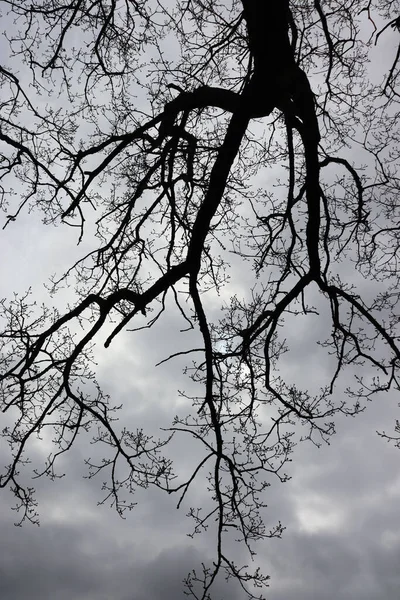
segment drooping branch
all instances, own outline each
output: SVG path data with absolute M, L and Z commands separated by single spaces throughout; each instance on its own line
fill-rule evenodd
M 0 485 L 12 485 L 21 505 L 32 509 L 32 490 L 23 487 L 18 472 L 32 435 L 53 427 L 56 450 L 36 473 L 56 477 L 56 459 L 74 444 L 79 431 L 95 426 L 94 440 L 105 446 L 105 462 L 87 461 L 91 475 L 108 471 L 107 497 L 123 512 L 122 492 L 151 484 L 178 496 L 178 506 L 189 500 L 191 490 L 201 480 L 209 492 L 207 511 L 190 508 L 194 535 L 214 523 L 215 555 L 210 565 L 186 581 L 193 597 L 209 600 L 212 584 L 222 575 L 237 579 L 249 598 L 255 597 L 254 585 L 266 585 L 267 577 L 237 566 L 228 551 L 231 530 L 253 555 L 253 542 L 283 534 L 280 522 L 268 532 L 261 517 L 270 480 L 286 481 L 285 465 L 299 439 L 328 440 L 335 430 L 334 417 L 339 413 L 355 415 L 363 409 L 362 400 L 382 390 L 398 388 L 398 233 L 398 111 L 394 92 L 381 101 L 381 89 L 363 83 L 368 46 L 363 43 L 357 19 L 365 3 L 357 0 L 351 7 L 281 0 L 222 3 L 188 1 L 176 11 L 144 2 L 47 1 L 38 3 L 5 2 L 26 27 L 15 34 L 16 55 L 33 74 L 32 92 L 43 95 L 57 83 L 66 100 L 39 113 L 9 68 L 0 67 L 0 83 L 7 92 L 0 120 L 5 159 L 0 163 L 4 202 L 12 197 L 13 177 L 21 184 L 18 209 L 10 214 L 10 224 L 25 206 L 37 203 L 51 220 L 80 226 L 79 242 L 85 238 L 86 218 L 95 234 L 83 256 L 53 283 L 52 292 L 76 279 L 76 302 L 62 313 L 44 308 L 42 313 L 24 297 L 2 305 L 1 407 L 4 412 L 20 411 L 16 424 L 3 432 L 11 452 Z M 192 347 L 177 337 L 168 358 L 195 354 L 197 360 L 186 367 L 200 393 L 183 396 L 192 409 L 188 415 L 177 414 L 164 441 L 114 424 L 109 399 L 98 387 L 91 364 L 92 350 L 102 331 L 108 348 L 116 335 L 131 325 L 140 329 L 156 327 L 173 302 L 186 328 L 197 331 Z M 315 317 L 324 302 L 330 312 L 331 335 L 321 346 L 328 349 L 333 367 L 325 386 L 317 390 L 280 371 L 288 345 L 281 326 L 295 327 L 293 316 Z M 190 474 L 175 482 L 170 459 L 162 455 L 170 434 L 190 436 L 205 451 Z M 357 390 L 335 396 L 341 375 L 355 366 L 379 373 L 379 384 L 357 378 Z M 380 279 L 383 263 L 387 289 L 369 301 L 356 292 L 359 279 Z M 391 12 L 373 1 L 368 2 L 368 18 L 375 24 L 376 12 L 393 23 Z M 341 265 L 355 271 L 353 287 L 340 280 Z M 82 48 L 72 49 L 68 44 L 74 27 L 82 33 Z M 395 63 L 388 76 L 393 87 L 398 76 Z M 171 52 L 172 40 L 183 46 L 178 56 Z M 344 149 L 358 147 L 351 161 Z M 307 338 L 296 349 L 307 353 Z M 362 172 L 359 162 L 365 159 L 369 167 Z M 332 167 L 339 168 L 340 176 L 332 177 Z M 21 113 L 28 115 L 23 125 L 18 121 Z

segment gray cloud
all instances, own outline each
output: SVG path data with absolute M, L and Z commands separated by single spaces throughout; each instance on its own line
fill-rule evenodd
M 400 495 L 399 453 L 375 435 L 375 429 L 391 429 L 397 410 L 394 397 L 383 396 L 367 407 L 367 411 L 355 419 L 338 419 L 338 435 L 332 439 L 332 445 L 317 449 L 306 442 L 299 446 L 288 469 L 294 479 L 281 486 L 276 480 L 266 492 L 268 507 L 265 513 L 267 526 L 273 526 L 279 518 L 287 527 L 282 540 L 269 540 L 258 545 L 256 560 L 272 577 L 267 595 L 268 600 L 379 600 L 398 600 L 398 578 L 400 523 L 398 511 Z M 83 461 L 88 452 L 101 452 L 82 438 L 74 450 L 63 458 L 61 466 L 66 478 L 52 483 L 45 480 L 37 483 L 42 527 L 13 528 L 14 514 L 9 509 L 11 497 L 3 494 L 0 512 L 0 595 L 3 600 L 47 599 L 104 600 L 183 599 L 182 579 L 192 569 L 213 558 L 214 548 L 213 533 L 191 539 L 184 536 L 191 528 L 185 515 L 190 505 L 204 503 L 206 491 L 199 482 L 180 511 L 175 510 L 177 499 L 155 490 L 139 490 L 136 495 L 137 505 L 124 522 L 108 506 L 99 507 L 101 480 L 83 480 L 84 469 Z M 159 425 L 168 426 L 175 412 L 187 413 L 190 407 L 178 396 L 177 389 L 188 389 L 192 383 L 181 374 L 185 359 L 176 359 L 157 368 L 149 367 L 176 350 L 176 333 L 181 325 L 178 315 L 172 315 L 160 323 L 161 328 L 134 337 L 128 332 L 118 337 L 108 350 L 98 350 L 98 379 L 116 404 L 123 402 L 122 423 L 157 433 Z M 319 375 L 320 355 L 304 340 L 308 329 L 294 318 L 291 338 L 300 340 L 298 349 L 301 362 L 296 365 L 296 380 L 306 386 L 311 373 Z M 170 450 L 182 472 L 187 472 L 201 450 L 185 438 L 179 438 Z M 236 589 L 227 588 L 219 581 L 214 598 L 235 598 Z M 41 445 L 32 448 L 34 461 L 41 455 Z M 290 360 L 283 368 L 290 369 Z
M 395 397 L 382 396 L 356 419 L 338 419 L 338 435 L 333 438 L 331 446 L 318 450 L 310 444 L 300 444 L 288 469 L 294 479 L 285 485 L 274 482 L 266 492 L 268 508 L 265 514 L 267 526 L 280 518 L 287 527 L 282 540 L 269 540 L 256 546 L 256 560 L 272 578 L 267 600 L 398 600 L 400 585 L 400 485 L 399 452 L 374 435 L 376 429 L 391 429 L 397 408 Z M 176 510 L 176 498 L 154 490 L 139 490 L 136 495 L 138 505 L 123 521 L 107 506 L 99 507 L 101 480 L 83 480 L 84 469 L 83 460 L 88 450 L 88 441 L 83 439 L 61 464 L 67 478 L 53 483 L 46 480 L 37 482 L 41 527 L 14 528 L 15 515 L 9 509 L 13 498 L 2 491 L 0 509 L 0 600 L 178 600 L 183 597 L 182 579 L 192 569 L 213 558 L 213 533 L 192 539 L 185 537 L 191 526 L 185 514 L 191 504 L 204 502 L 207 493 L 199 482 L 180 511 Z M 181 374 L 186 359 L 178 358 L 155 369 L 153 365 L 175 351 L 193 345 L 194 334 L 181 334 L 178 348 L 176 335 L 183 325 L 177 312 L 169 312 L 156 331 L 120 335 L 106 352 L 100 346 L 97 353 L 99 381 L 117 404 L 123 402 L 122 423 L 157 433 L 159 427 L 169 425 L 174 414 L 189 412 L 190 406 L 177 394 L 177 389 L 189 389 L 193 384 Z M 71 259 L 71 253 L 81 255 L 82 247 L 75 249 L 76 231 L 43 228 L 36 215 L 23 216 L 2 233 L 2 253 L 9 258 L 2 263 L 1 296 L 9 294 L 10 288 L 23 290 L 30 285 L 35 286 L 35 295 L 48 302 L 48 294 L 39 283 L 55 270 L 62 271 Z M 312 382 L 316 386 L 326 376 L 330 363 L 313 341 L 328 333 L 325 318 L 310 316 L 307 320 L 289 319 L 281 333 L 290 337 L 293 350 L 282 363 L 282 372 L 306 387 Z M 199 447 L 182 437 L 171 447 L 171 456 L 177 460 L 180 472 L 187 472 L 200 453 Z M 248 292 L 252 275 L 248 269 L 245 273 L 235 264 L 231 272 L 237 289 L 243 293 Z M 216 599 L 243 600 L 238 591 L 219 582 L 214 592 Z M 39 448 L 32 449 L 33 461 L 41 456 Z M 215 308 L 222 304 L 222 299 L 215 298 Z M 90 447 L 92 454 L 102 450 Z

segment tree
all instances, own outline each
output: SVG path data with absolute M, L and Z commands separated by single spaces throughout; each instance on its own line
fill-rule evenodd
M 20 473 L 32 438 L 52 429 L 54 450 L 37 476 L 57 477 L 57 459 L 72 447 L 80 431 L 94 431 L 94 441 L 104 445 L 104 461 L 98 464 L 88 460 L 90 474 L 107 473 L 106 496 L 121 514 L 131 506 L 123 492 L 153 485 L 177 496 L 179 506 L 196 478 L 207 472 L 211 509 L 207 514 L 191 508 L 195 533 L 212 524 L 216 534 L 216 561 L 187 577 L 187 591 L 197 598 L 208 598 L 218 575 L 237 579 L 251 598 L 269 577 L 236 565 L 224 548 L 231 531 L 254 553 L 253 542 L 282 534 L 280 522 L 269 532 L 262 521 L 266 490 L 272 475 L 285 482 L 284 468 L 298 440 L 327 441 L 335 431 L 334 418 L 336 414 L 357 415 L 373 395 L 398 387 L 399 215 L 398 92 L 400 45 L 378 79 L 368 71 L 368 58 L 399 21 L 400 3 L 386 0 L 231 1 L 189 0 L 174 3 L 149 0 L 38 0 L 34 2 L 1 0 L 11 57 L 0 66 L 2 99 L 0 120 L 2 204 L 9 211 L 4 224 L 10 228 L 22 212 L 38 206 L 46 223 L 78 228 L 77 239 L 90 249 L 50 286 L 53 294 L 74 279 L 76 298 L 65 310 L 36 306 L 27 294 L 2 303 L 1 407 L 14 421 L 1 432 L 10 447 L 9 463 L 0 476 L 0 487 L 12 487 L 24 520 L 37 521 L 34 490 L 25 484 Z M 113 402 L 98 387 L 92 363 L 94 342 L 107 330 L 106 348 L 124 328 L 154 328 L 175 303 L 186 330 L 199 330 L 201 347 L 187 348 L 183 331 L 175 356 L 188 355 L 188 373 L 201 391 L 192 400 L 192 413 L 176 417 L 159 440 L 115 423 Z M 331 333 L 320 345 L 331 357 L 331 374 L 323 388 L 314 393 L 279 375 L 280 361 L 287 347 L 279 329 L 287 318 L 316 314 L 316 303 L 329 309 Z M 189 436 L 204 447 L 203 457 L 186 480 L 176 479 L 166 444 L 176 435 Z M 229 261 L 251 264 L 253 283 L 244 299 L 229 292 Z M 218 293 L 223 304 L 219 320 L 211 320 L 210 300 Z M 343 371 L 355 378 L 345 395 L 340 383 Z M 267 173 L 276 180 L 274 185 L 262 183 Z

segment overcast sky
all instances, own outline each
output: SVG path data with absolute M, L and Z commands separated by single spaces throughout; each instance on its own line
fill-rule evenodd
M 318 450 L 312 445 L 299 445 L 289 468 L 292 480 L 285 484 L 274 483 L 266 492 L 269 507 L 265 514 L 268 526 L 279 520 L 287 527 L 282 540 L 270 540 L 258 545 L 256 559 L 271 576 L 268 600 L 352 599 L 357 600 L 397 600 L 400 587 L 400 453 L 376 435 L 375 430 L 392 430 L 397 408 L 396 399 L 387 395 L 369 406 L 366 413 L 354 419 L 338 419 L 338 432 L 331 444 Z M 96 505 L 101 498 L 100 481 L 82 479 L 87 444 L 83 443 L 63 459 L 62 469 L 68 476 L 58 482 L 40 481 L 37 485 L 41 526 L 13 527 L 17 516 L 10 509 L 12 498 L 3 491 L 0 502 L 0 596 L 2 600 L 44 599 L 105 600 L 175 599 L 182 596 L 182 580 L 188 571 L 213 556 L 213 535 L 191 539 L 185 535 L 191 528 L 185 513 L 190 503 L 177 512 L 175 499 L 155 490 L 137 493 L 138 506 L 123 521 L 109 507 Z M 172 416 L 183 407 L 175 390 L 189 384 L 180 374 L 182 365 L 164 365 L 155 370 L 151 367 L 173 347 L 173 333 L 180 324 L 170 314 L 159 330 L 134 342 L 131 333 L 122 334 L 108 351 L 99 351 L 99 380 L 116 402 L 124 402 L 126 422 L 155 431 L 159 425 L 168 426 Z M 1 297 L 13 289 L 25 289 L 26 284 L 35 285 L 35 294 L 46 298 L 46 292 L 38 283 L 49 272 L 62 266 L 70 243 L 57 228 L 44 228 L 33 215 L 28 222 L 23 219 L 2 233 L 2 251 L 9 258 L 2 266 Z M 295 370 L 297 381 L 318 381 L 323 364 L 312 341 L 321 333 L 317 320 L 308 336 L 300 320 L 291 337 L 305 348 L 294 365 L 287 361 L 287 368 Z M 178 446 L 171 450 L 190 465 L 196 448 Z M 18 253 L 15 242 L 24 237 L 24 251 Z M 37 443 L 33 451 L 42 456 L 47 448 Z M 222 587 L 215 597 L 225 599 L 227 591 Z M 196 499 L 201 498 L 202 490 L 196 489 Z M 228 596 L 236 598 L 231 589 Z
M 302 444 L 296 450 L 287 470 L 293 479 L 284 485 L 274 481 L 265 494 L 269 507 L 265 514 L 266 523 L 272 527 L 279 519 L 286 528 L 282 540 L 268 540 L 258 545 L 256 560 L 271 577 L 267 600 L 399 600 L 400 593 L 400 452 L 376 435 L 376 430 L 392 431 L 398 411 L 398 398 L 389 394 L 379 398 L 355 419 L 339 418 L 331 445 L 316 449 L 313 445 Z M 17 516 L 10 508 L 13 504 L 12 496 L 3 490 L 0 496 L 0 600 L 46 599 L 69 600 L 176 600 L 183 597 L 182 580 L 189 571 L 214 557 L 213 534 L 192 539 L 186 536 L 191 524 L 185 516 L 191 501 L 177 511 L 175 498 L 152 489 L 137 494 L 138 505 L 122 521 L 109 506 L 99 506 L 101 481 L 82 479 L 88 440 L 83 440 L 63 459 L 62 468 L 67 477 L 54 483 L 42 480 L 36 483 L 41 526 L 14 527 Z M 176 391 L 190 385 L 182 373 L 184 361 L 177 361 L 153 369 L 156 363 L 174 350 L 174 337 L 180 326 L 177 315 L 170 313 L 155 331 L 137 338 L 128 333 L 121 334 L 107 351 L 98 348 L 98 380 L 115 402 L 124 404 L 123 419 L 134 428 L 142 426 L 151 431 L 170 424 L 174 414 L 186 408 Z M 36 297 L 49 301 L 42 283 L 54 271 L 61 272 L 74 253 L 80 254 L 74 231 L 42 226 L 36 214 L 23 216 L 0 233 L 1 266 L 0 298 L 32 286 Z M 297 351 L 295 365 L 287 358 L 284 366 L 301 383 L 318 385 L 325 366 L 314 340 L 324 328 L 323 317 L 311 326 L 295 319 L 288 332 Z M 182 469 L 190 465 L 197 450 L 182 439 L 170 449 Z M 214 591 L 215 598 L 236 600 L 243 596 L 220 583 Z M 47 449 L 44 443 L 34 445 L 32 458 L 43 456 Z M 198 501 L 206 492 L 197 486 L 192 492 Z M 240 285 L 247 287 L 244 273 Z

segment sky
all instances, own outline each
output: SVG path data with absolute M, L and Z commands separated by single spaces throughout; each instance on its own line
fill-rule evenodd
M 287 472 L 293 477 L 287 484 L 273 482 L 266 492 L 268 508 L 265 514 L 268 526 L 280 520 L 286 528 L 282 540 L 268 540 L 257 545 L 257 561 L 271 577 L 267 600 L 345 600 L 396 600 L 400 586 L 400 453 L 375 434 L 376 430 L 391 431 L 398 410 L 396 397 L 386 395 L 368 406 L 365 413 L 357 417 L 337 419 L 337 431 L 330 446 L 299 445 Z M 0 499 L 0 597 L 4 600 L 44 599 L 109 600 L 175 599 L 182 597 L 182 580 L 189 571 L 213 556 L 213 535 L 189 538 L 190 524 L 185 515 L 190 503 L 177 510 L 175 498 L 151 489 L 137 493 L 138 505 L 122 520 L 109 506 L 96 506 L 101 497 L 100 481 L 83 479 L 87 442 L 83 440 L 63 458 L 62 470 L 67 476 L 55 482 L 41 480 L 36 485 L 41 525 L 37 527 L 27 524 L 17 528 L 12 496 L 3 490 Z M 155 431 L 160 425 L 168 426 L 172 415 L 183 407 L 176 391 L 188 384 L 181 372 L 183 364 L 151 367 L 170 351 L 178 321 L 170 314 L 158 331 L 133 342 L 130 332 L 122 334 L 107 351 L 97 351 L 99 383 L 119 402 L 124 404 L 124 420 Z M 59 235 L 59 228 L 45 227 L 32 214 L 2 232 L 2 252 L 9 259 L 3 264 L 0 296 L 32 284 L 36 296 L 46 298 L 46 290 L 38 283 L 56 268 L 61 269 L 66 256 L 71 257 L 71 239 Z M 287 368 L 296 370 L 298 380 L 318 379 L 321 361 L 310 334 L 299 322 L 292 336 L 305 346 L 294 366 L 288 358 Z M 189 467 L 196 451 L 181 440 L 172 450 L 182 469 Z M 34 447 L 32 458 L 43 456 L 47 445 L 38 443 Z M 222 584 L 215 591 L 215 598 L 225 599 L 227 592 Z M 24 252 L 16 252 L 16 241 L 24 234 Z M 228 595 L 235 600 L 243 597 L 231 588 Z M 197 501 L 205 491 L 197 487 L 193 492 Z
M 337 435 L 319 449 L 307 442 L 299 445 L 287 470 L 292 479 L 284 485 L 275 480 L 265 493 L 268 508 L 265 514 L 266 523 L 272 527 L 279 519 L 286 528 L 282 539 L 268 540 L 257 545 L 255 561 L 272 577 L 265 597 L 273 600 L 398 600 L 400 587 L 400 451 L 376 435 L 377 430 L 391 432 L 398 413 L 398 398 L 391 393 L 379 397 L 357 418 L 337 418 Z M 134 499 L 138 505 L 122 519 L 107 505 L 97 506 L 101 496 L 101 481 L 85 479 L 84 459 L 90 449 L 87 439 L 81 439 L 62 460 L 63 479 L 53 482 L 46 480 L 36 482 L 41 527 L 26 524 L 15 528 L 16 514 L 11 509 L 14 500 L 6 490 L 0 493 L 0 600 L 148 600 L 176 600 L 183 597 L 182 580 L 190 570 L 213 558 L 214 545 L 213 530 L 203 536 L 187 537 L 191 524 L 185 516 L 191 502 L 176 510 L 177 499 L 154 489 L 140 490 Z M 172 312 L 160 324 L 158 330 L 134 337 L 128 332 L 122 333 L 106 352 L 100 345 L 96 352 L 98 381 L 115 401 L 124 405 L 121 419 L 133 426 L 156 432 L 160 426 L 168 427 L 174 414 L 185 409 L 184 402 L 176 391 L 190 385 L 182 373 L 184 361 L 180 359 L 154 368 L 155 364 L 173 351 L 176 332 L 180 325 L 177 315 Z M 80 253 L 74 231 L 41 225 L 40 214 L 25 214 L 0 233 L 0 251 L 3 258 L 0 268 L 0 298 L 31 287 L 36 298 L 49 301 L 43 282 L 55 271 L 60 272 Z M 288 333 L 297 349 L 295 365 L 288 354 L 284 367 L 304 386 L 311 381 L 317 386 L 325 366 L 314 340 L 325 330 L 322 317 L 311 326 L 300 319 L 290 322 Z M 182 470 L 189 469 L 198 449 L 183 438 L 172 445 L 171 452 Z M 219 582 L 214 590 L 214 598 L 238 600 L 244 597 L 238 591 Z M 33 461 L 46 455 L 45 440 L 32 447 Z M 198 503 L 205 495 L 205 490 L 197 483 L 192 492 Z M 246 274 L 235 271 L 236 276 L 246 287 Z

